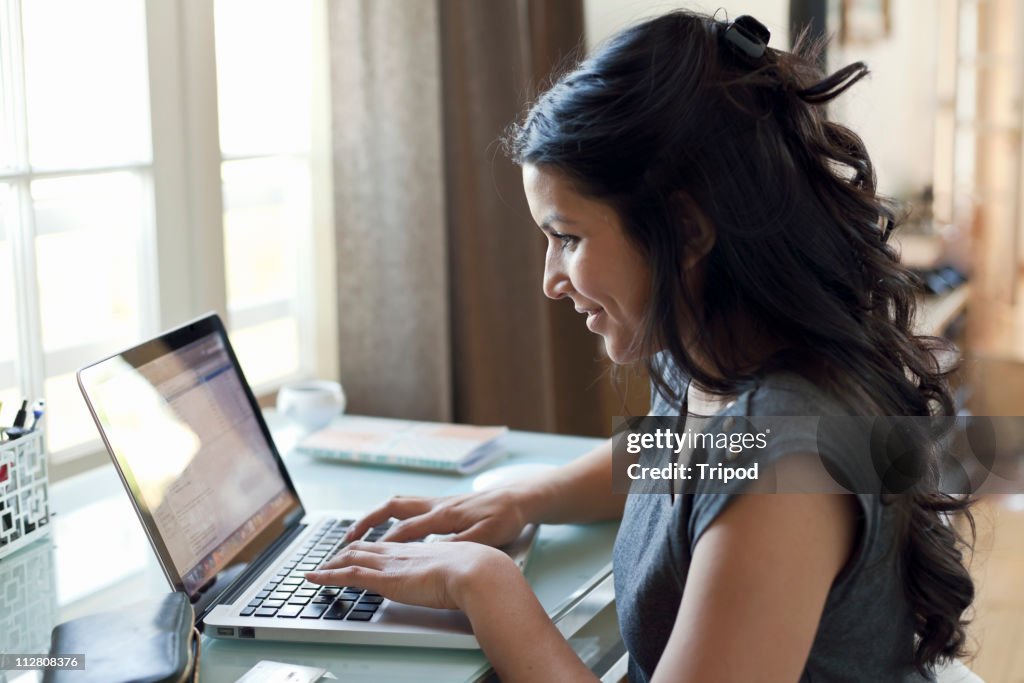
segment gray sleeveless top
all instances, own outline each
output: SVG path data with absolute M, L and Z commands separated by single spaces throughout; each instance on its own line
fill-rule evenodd
M 725 493 L 701 493 L 700 483 L 695 493 L 670 498 L 668 481 L 635 480 L 629 495 L 614 550 L 614 574 L 618 620 L 629 655 L 629 679 L 635 683 L 649 681 L 666 646 L 685 590 L 691 555 L 700 536 L 749 482 L 734 479 Z M 902 683 L 928 681 L 913 668 L 914 626 L 912 612 L 905 597 L 893 547 L 896 526 L 892 509 L 882 504 L 878 496 L 857 494 L 861 515 L 859 532 L 851 558 L 833 584 L 800 682 L 893 681 Z M 712 420 L 745 415 L 808 416 L 848 414 L 835 401 L 808 381 L 791 374 L 770 375 Z M 785 441 L 776 440 L 756 458 L 765 465 L 789 454 L 814 452 L 815 434 L 788 434 Z M 680 415 L 680 407 L 670 405 L 654 392 L 651 415 Z M 695 453 L 709 462 L 726 462 L 723 453 Z M 682 396 L 686 385 L 679 382 Z

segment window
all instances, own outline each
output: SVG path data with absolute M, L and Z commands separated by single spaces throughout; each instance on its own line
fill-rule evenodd
M 315 115 L 316 90 L 325 79 L 324 0 L 203 0 L 187 3 L 147 3 L 142 0 L 0 0 L 0 314 L 0 424 L 9 423 L 23 397 L 47 399 L 45 426 L 53 464 L 68 471 L 106 460 L 74 379 L 76 368 L 212 309 L 224 314 L 245 371 L 258 394 L 296 377 L 334 374 L 332 341 L 321 316 L 333 309 L 329 274 L 313 254 L 331 249 L 324 158 L 311 152 L 326 143 L 326 114 Z
M 219 123 L 223 189 L 226 295 L 233 340 L 249 381 L 258 386 L 301 371 L 300 331 L 299 262 L 303 233 L 309 231 L 311 186 L 310 171 L 312 54 L 308 39 L 312 19 L 310 3 L 269 1 L 254 3 L 250 0 L 215 0 L 215 16 Z

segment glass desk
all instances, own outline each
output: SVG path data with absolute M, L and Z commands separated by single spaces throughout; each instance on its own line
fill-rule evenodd
M 167 592 L 168 586 L 116 473 L 110 464 L 51 486 L 50 501 L 55 514 L 49 536 L 0 561 L 0 652 L 46 653 L 52 625 L 87 614 L 126 605 Z M 623 648 L 615 618 L 610 559 L 617 523 L 605 523 L 581 526 L 543 526 L 526 574 L 542 604 L 582 658 L 600 676 L 615 679 L 622 665 Z M 322 666 L 343 681 L 481 681 L 494 677 L 481 651 L 216 640 L 204 636 L 201 663 L 202 683 L 233 682 L 261 659 Z M 299 435 L 270 411 L 266 416 L 306 509 L 369 509 L 393 494 L 444 495 L 469 491 L 473 478 L 323 462 L 290 450 Z M 491 467 L 522 463 L 564 463 L 594 447 L 600 440 L 513 431 L 507 437 L 508 456 Z M 0 683 L 29 683 L 40 679 L 38 672 L 0 672 Z

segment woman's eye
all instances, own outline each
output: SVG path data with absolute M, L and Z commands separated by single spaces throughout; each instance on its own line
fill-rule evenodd
M 579 241 L 578 237 L 561 233 L 552 232 L 552 237 L 557 238 L 561 243 L 561 247 L 565 249 L 573 245 Z

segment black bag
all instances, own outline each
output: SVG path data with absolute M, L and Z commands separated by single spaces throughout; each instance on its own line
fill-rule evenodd
M 84 670 L 65 670 L 47 669 L 42 683 L 178 683 L 197 682 L 200 637 L 193 624 L 194 610 L 186 594 L 176 592 L 131 607 L 82 617 L 56 626 L 52 632 L 50 657 L 59 657 L 77 654 L 84 654 Z

